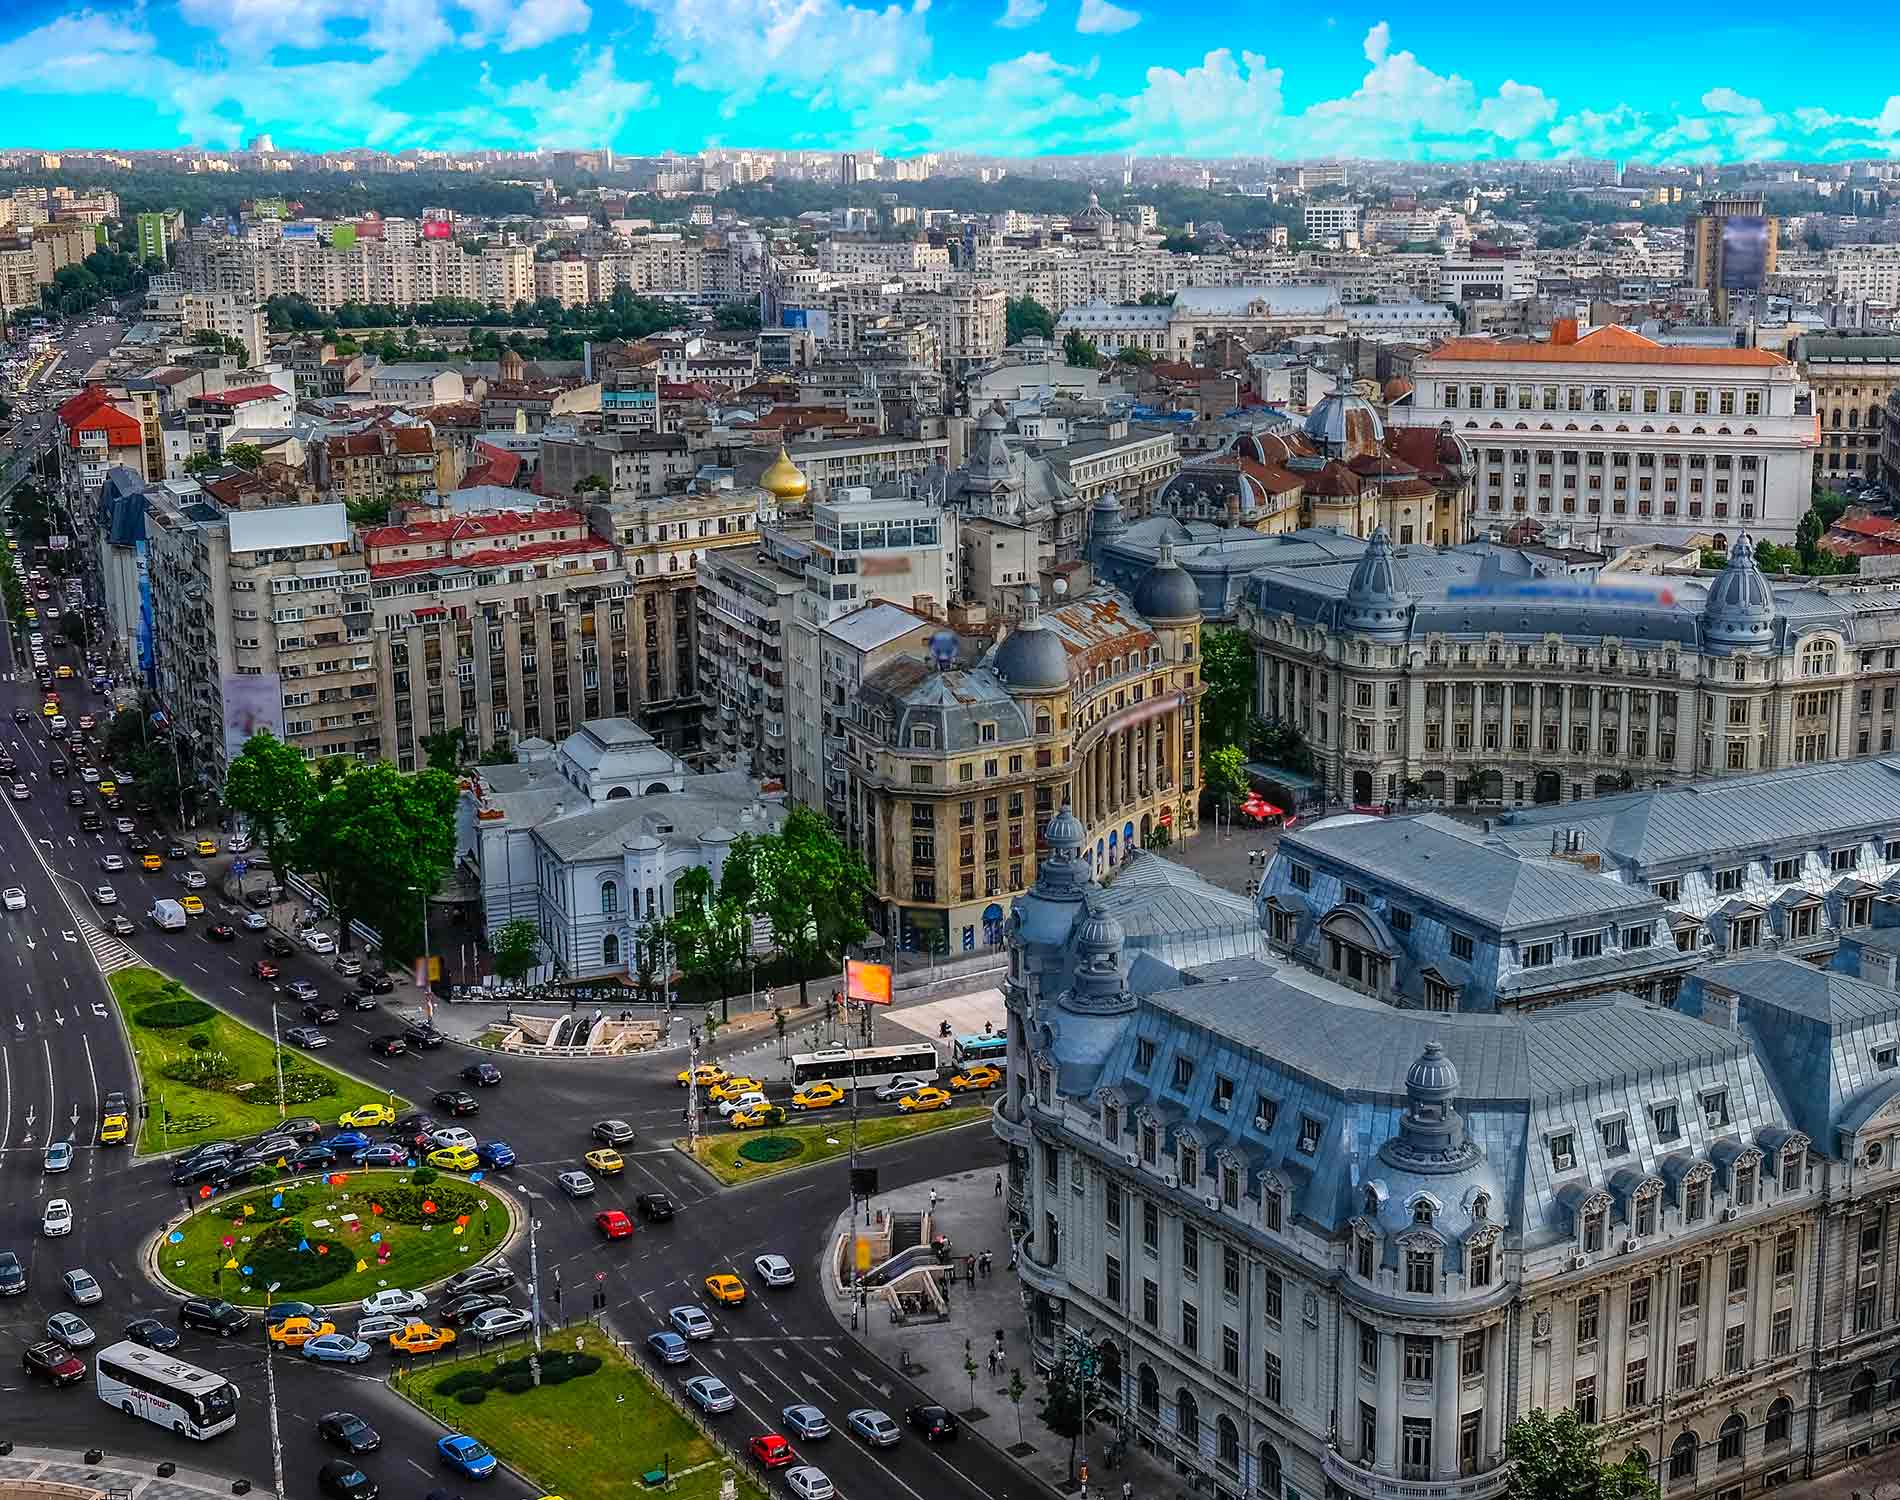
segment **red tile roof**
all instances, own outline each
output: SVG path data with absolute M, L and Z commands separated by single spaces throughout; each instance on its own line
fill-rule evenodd
M 69 426 L 109 403 L 102 389 L 95 385 L 88 385 L 60 405 L 56 412 L 60 422 Z
M 260 400 L 279 398 L 289 394 L 274 385 L 261 384 L 230 389 L 196 398 L 204 405 L 221 406 L 232 406 Z
M 368 570 L 374 579 L 387 579 L 443 570 L 463 570 L 545 561 L 559 557 L 591 555 L 610 560 L 613 552 L 611 544 L 591 535 L 580 539 L 536 543 L 515 547 L 488 549 L 452 557 L 438 556 L 397 560 L 385 563 L 370 562 Z
M 334 461 L 355 457 L 379 456 L 382 450 L 379 437 L 374 431 L 332 436 L 326 440 L 326 450 L 330 459 Z
M 465 488 L 488 484 L 512 487 L 518 482 L 525 462 L 521 455 L 478 440 L 474 445 L 474 459 L 460 487 Z
M 1432 361 L 1549 364 L 1607 364 L 1784 368 L 1789 363 L 1781 356 L 1758 349 L 1665 346 L 1619 324 L 1597 328 L 1570 343 L 1532 342 L 1506 342 L 1477 338 L 1456 338 L 1441 344 L 1427 357 Z
M 560 509 L 543 511 L 501 511 L 440 521 L 418 522 L 410 525 L 374 528 L 363 535 L 363 546 L 375 548 L 418 544 L 451 543 L 477 537 L 504 537 L 561 527 L 574 527 L 587 534 L 587 522 L 577 509 Z
M 80 447 L 82 434 L 103 431 L 110 447 L 136 447 L 142 445 L 143 433 L 140 423 L 136 419 L 108 404 L 101 404 L 96 409 L 74 421 L 68 422 L 71 446 L 76 449 Z
M 426 427 L 400 427 L 393 430 L 394 452 L 414 455 L 432 455 L 434 451 L 433 433 Z

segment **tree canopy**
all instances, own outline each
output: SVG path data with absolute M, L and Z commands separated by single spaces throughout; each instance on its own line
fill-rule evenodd
M 1071 329 L 1063 338 L 1062 346 L 1064 360 L 1068 365 L 1091 368 L 1100 363 L 1100 355 L 1095 343 L 1077 330 Z
M 517 918 L 503 925 L 491 938 L 489 947 L 496 974 L 506 980 L 513 981 L 521 978 L 540 961 L 541 943 L 539 930 L 533 919 Z
M 1051 310 L 1030 296 L 1009 299 L 1006 303 L 1006 339 L 1010 344 L 1019 343 L 1025 336 L 1038 335 L 1051 341 L 1054 337 L 1055 317 Z
M 1571 1409 L 1548 1411 L 1532 1407 L 1506 1431 L 1505 1452 L 1513 1466 L 1506 1493 L 1510 1500 L 1656 1500 L 1660 1490 L 1642 1460 L 1632 1455 L 1614 1463 L 1604 1460 L 1598 1427 L 1582 1422 Z
M 1244 630 L 1210 627 L 1202 631 L 1201 666 L 1204 689 L 1201 706 L 1204 746 L 1211 747 L 1248 744 L 1254 728 L 1256 667 L 1253 647 Z

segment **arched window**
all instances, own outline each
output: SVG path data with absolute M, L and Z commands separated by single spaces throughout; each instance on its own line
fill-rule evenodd
M 1177 1431 L 1183 1442 L 1198 1445 L 1200 1433 L 1200 1421 L 1197 1402 L 1191 1392 L 1184 1387 L 1178 1390 L 1176 1404 Z
M 1746 1431 L 1746 1420 L 1738 1413 L 1730 1416 L 1721 1427 L 1718 1438 L 1717 1453 L 1718 1462 L 1730 1462 L 1739 1461 L 1743 1454 Z
M 1833 408 L 1831 425 L 1836 428 L 1843 427 L 1843 412 L 1841 408 Z
M 1857 429 L 1859 425 L 1859 413 L 1857 409 L 1849 409 L 1847 412 L 1847 426 L 1851 429 Z
M 1229 1417 L 1222 1415 L 1217 1422 L 1217 1460 L 1225 1467 L 1238 1471 L 1240 1460 L 1240 1438 L 1238 1428 Z
M 1805 676 L 1832 675 L 1836 668 L 1837 652 L 1835 644 L 1827 640 L 1810 641 L 1802 650 L 1802 671 Z
M 1881 409 L 1877 403 L 1869 407 L 1866 422 L 1867 427 L 1876 428 L 1882 425 Z
M 1780 1397 L 1769 1408 L 1764 1428 L 1764 1445 L 1769 1446 L 1789 1443 L 1791 1439 L 1791 1422 L 1793 1409 L 1791 1401 L 1785 1397 Z
M 1256 1478 L 1256 1488 L 1269 1500 L 1278 1500 L 1282 1485 L 1282 1469 L 1281 1460 L 1276 1448 L 1271 1443 L 1261 1442 L 1258 1452 L 1258 1472 Z
M 1675 1441 L 1671 1448 L 1669 1462 L 1669 1479 L 1674 1480 L 1694 1477 L 1696 1472 L 1698 1441 L 1694 1432 L 1684 1431 Z
M 1637 1464 L 1646 1474 L 1650 1471 L 1651 1463 L 1647 1450 L 1641 1446 L 1637 1446 L 1630 1449 L 1626 1456 L 1626 1462 Z
M 1872 1371 L 1862 1370 L 1855 1377 L 1850 1390 L 1848 1405 L 1848 1415 L 1864 1415 L 1872 1412 L 1875 1382 Z
M 619 894 L 617 881 L 605 880 L 600 885 L 600 909 L 603 914 L 611 915 L 617 913 L 619 908 Z
M 1160 1403 L 1158 1380 L 1152 1367 L 1144 1363 L 1138 1369 L 1138 1403 L 1142 1411 L 1151 1416 L 1158 1415 Z
M 609 934 L 602 938 L 602 964 L 606 967 L 618 967 L 620 960 L 620 941 L 617 935 Z

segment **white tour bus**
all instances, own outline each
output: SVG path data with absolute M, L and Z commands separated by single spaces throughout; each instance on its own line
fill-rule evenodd
M 196 1440 L 205 1440 L 229 1429 L 236 1424 L 238 1393 L 227 1377 L 124 1340 L 99 1351 L 95 1361 L 96 1387 L 100 1400 L 123 1411 Z
M 932 1083 L 942 1067 L 937 1052 L 927 1041 L 902 1045 L 855 1048 L 833 1048 L 792 1056 L 792 1083 L 795 1089 L 812 1082 L 829 1081 L 848 1091 L 882 1088 L 898 1077 L 913 1076 Z

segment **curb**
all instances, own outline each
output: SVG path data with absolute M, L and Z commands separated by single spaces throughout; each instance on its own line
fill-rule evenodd
M 159 1259 L 170 1232 L 179 1224 L 197 1216 L 193 1213 L 170 1216 L 142 1242 L 139 1251 L 139 1262 L 147 1277 L 159 1290 L 181 1301 L 200 1294 L 181 1289 L 160 1270 Z M 496 1196 L 510 1215 L 508 1229 L 502 1240 L 485 1255 L 470 1262 L 471 1267 L 503 1256 L 516 1242 L 526 1225 L 526 1212 L 511 1190 L 495 1187 Z M 360 1300 L 317 1305 L 326 1313 L 360 1308 Z M 410 1290 L 433 1294 L 457 1272 Z M 261 1311 L 269 1302 L 254 1308 L 249 1304 L 233 1302 L 245 1311 Z M 479 1187 L 491 1186 L 486 1176 Z
M 698 1171 L 720 1192 L 735 1192 L 748 1190 L 773 1181 L 849 1161 L 849 1153 L 844 1153 L 821 1160 L 778 1169 L 761 1177 L 735 1183 L 726 1183 L 720 1179 L 690 1153 L 683 1138 L 675 1137 L 670 1144 L 681 1160 Z M 987 1125 L 989 1121 L 987 1110 L 985 1117 L 868 1146 L 860 1146 L 857 1153 L 861 1157 L 909 1145 L 932 1137 L 953 1135 L 961 1131 Z

